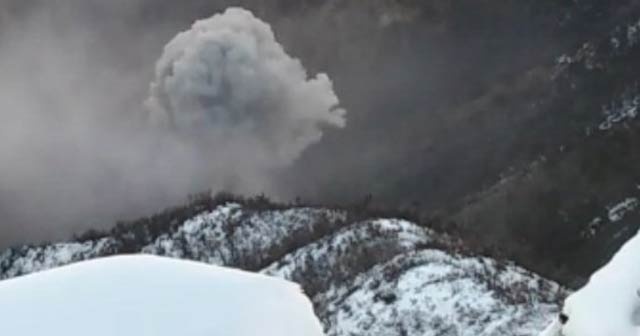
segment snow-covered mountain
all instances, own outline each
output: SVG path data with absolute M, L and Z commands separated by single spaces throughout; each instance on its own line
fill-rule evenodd
M 374 335 L 536 335 L 557 311 L 558 303 L 566 294 L 562 287 L 510 263 L 472 255 L 461 251 L 458 241 L 412 222 L 400 219 L 367 218 L 352 211 L 305 207 L 269 207 L 230 202 L 214 206 L 180 222 L 168 214 L 162 219 L 171 223 L 164 232 L 154 229 L 153 221 L 121 226 L 109 235 L 73 242 L 10 249 L 0 255 L 0 277 L 6 279 L 92 258 L 134 251 L 142 253 L 201 261 L 212 264 L 257 271 L 299 283 L 311 299 L 328 335 L 335 336 Z

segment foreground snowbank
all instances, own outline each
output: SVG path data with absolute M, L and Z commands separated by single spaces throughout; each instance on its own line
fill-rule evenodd
M 2 333 L 8 335 L 91 336 L 173 336 L 177 335 L 192 336 L 218 335 L 233 336 L 319 336 L 323 334 L 320 324 L 313 313 L 312 305 L 297 285 L 286 281 L 260 275 L 187 261 L 140 255 L 103 258 L 0 282 L 0 315 L 2 319 Z
M 552 323 L 540 336 L 635 336 L 640 335 L 639 321 L 640 309 L 640 233 L 627 242 L 616 254 L 609 263 L 593 274 L 589 281 L 585 286 L 568 297 L 565 302 L 561 316 Z

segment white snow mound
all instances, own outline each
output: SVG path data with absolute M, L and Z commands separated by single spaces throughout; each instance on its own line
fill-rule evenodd
M 2 334 L 28 336 L 44 335 L 55 336 L 166 336 L 210 336 L 214 335 L 235 336 L 320 336 L 324 334 L 310 302 L 296 284 L 271 277 L 194 262 L 151 256 L 138 255 L 112 257 L 93 260 L 0 282 L 0 315 L 2 322 Z
M 607 264 L 593 274 L 587 284 L 566 299 L 562 310 L 564 323 L 558 317 L 540 336 L 640 336 L 640 268 L 638 264 L 640 260 L 640 234 L 637 234 L 624 245 Z

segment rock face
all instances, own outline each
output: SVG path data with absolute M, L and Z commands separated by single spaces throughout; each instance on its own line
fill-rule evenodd
M 149 233 L 154 226 L 139 223 L 120 227 L 109 235 L 77 242 L 61 243 L 46 246 L 13 248 L 0 254 L 0 278 L 10 278 L 96 257 L 133 251 L 148 254 L 195 260 L 213 264 L 253 270 L 299 283 L 310 297 L 328 335 L 421 335 L 535 335 L 557 311 L 557 304 L 566 293 L 561 287 L 510 263 L 456 252 L 458 246 L 454 239 L 401 219 L 357 218 L 350 211 L 321 208 L 259 208 L 238 203 L 225 203 L 178 223 L 168 215 L 162 219 L 175 223 L 162 232 Z

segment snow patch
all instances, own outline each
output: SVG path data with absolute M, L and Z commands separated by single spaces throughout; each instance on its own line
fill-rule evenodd
M 598 125 L 598 129 L 602 131 L 609 130 L 615 125 L 626 121 L 635 119 L 640 111 L 640 94 L 626 92 L 617 100 L 608 105 L 603 107 L 603 115 L 605 116 L 605 120 Z
M 638 199 L 634 197 L 630 197 L 623 200 L 623 201 L 608 208 L 608 217 L 611 222 L 617 222 L 623 219 L 626 214 L 636 209 L 640 203 Z

